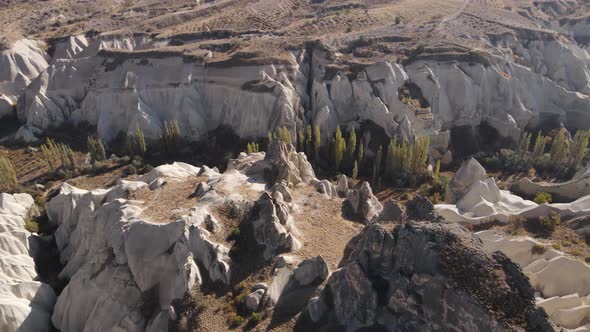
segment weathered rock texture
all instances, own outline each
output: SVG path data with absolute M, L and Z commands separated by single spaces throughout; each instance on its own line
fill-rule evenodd
M 363 182 L 358 190 L 356 189 L 349 191 L 348 195 L 343 204 L 343 210 L 344 214 L 351 219 L 358 220 L 366 224 L 375 221 L 383 210 L 383 206 L 373 194 L 371 187 L 368 182 Z
M 573 219 L 590 216 L 590 196 L 584 196 L 570 203 L 538 204 L 515 195 L 508 191 L 499 189 L 494 178 L 488 178 L 483 168 L 475 159 L 471 159 L 463 165 L 449 185 L 452 200 L 456 200 L 456 204 L 439 204 L 435 206 L 436 214 L 449 221 L 453 221 L 462 223 L 475 224 L 494 221 L 507 222 L 511 215 L 520 215 L 528 219 L 543 217 L 555 211 L 565 223 Z M 586 223 L 579 223 L 580 219 L 571 225 L 586 228 Z
M 590 317 L 590 266 L 580 261 L 552 248 L 547 248 L 535 240 L 529 237 L 510 238 L 502 234 L 498 234 L 493 231 L 484 231 L 475 234 L 483 241 L 485 251 L 491 252 L 500 251 L 521 267 L 524 273 L 529 279 L 536 293 L 536 304 L 547 312 L 551 321 L 561 327 L 578 331 L 584 331 L 590 329 L 588 321 Z
M 3 193 L 0 196 L 0 326 L 2 331 L 11 332 L 24 331 L 50 331 L 50 319 L 56 300 L 55 291 L 48 285 L 39 281 L 33 257 L 38 254 L 37 239 L 25 229 L 25 220 L 29 218 L 29 213 L 35 204 L 33 198 L 27 194 L 17 194 L 11 195 Z
M 552 195 L 552 198 L 563 201 L 573 201 L 585 196 L 590 195 L 590 168 L 587 167 L 576 173 L 572 179 L 568 181 L 560 183 L 542 183 L 532 182 L 530 179 L 524 178 L 513 184 L 510 189 L 518 194 L 532 197 L 540 192 L 546 192 Z
M 45 70 L 48 66 L 49 56 L 42 50 L 44 43 L 37 41 L 24 39 L 16 42 L 9 49 L 0 51 L 0 118 L 11 114 L 17 102 L 17 98 L 22 94 L 23 90 Z
M 392 230 L 378 225 L 369 225 L 349 243 L 340 269 L 333 273 L 321 295 L 311 301 L 297 322 L 296 331 L 329 331 L 333 330 L 354 331 L 364 328 L 385 331 L 449 330 L 462 331 L 486 331 L 509 330 L 554 331 L 545 313 L 535 306 L 533 289 L 518 267 L 501 253 L 485 254 L 479 240 L 457 224 L 420 222 L 398 226 Z

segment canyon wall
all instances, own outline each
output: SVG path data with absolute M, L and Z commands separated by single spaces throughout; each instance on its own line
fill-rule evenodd
M 439 56 L 419 57 L 404 64 L 382 60 L 353 71 L 332 69 L 332 55 L 320 47 L 313 46 L 292 52 L 289 61 L 255 65 L 236 62 L 205 64 L 184 54 L 158 50 L 169 44 L 169 40 L 153 40 L 143 35 L 124 36 L 71 37 L 55 44 L 51 62 L 21 94 L 17 106 L 17 113 L 21 122 L 42 129 L 58 126 L 65 122 L 75 123 L 86 122 L 97 127 L 98 135 L 108 141 L 123 133 L 142 128 L 148 138 L 156 139 L 160 136 L 164 121 L 179 120 L 183 136 L 198 141 L 205 133 L 222 125 L 229 126 L 242 138 L 259 138 L 283 125 L 293 130 L 305 123 L 317 124 L 326 132 L 333 132 L 337 126 L 356 126 L 367 119 L 376 123 L 390 135 L 397 134 L 410 139 L 415 135 L 433 135 L 460 126 L 476 126 L 485 123 L 496 129 L 502 137 L 517 138 L 524 129 L 546 125 L 563 126 L 569 129 L 590 127 L 590 99 L 587 94 L 590 89 L 590 57 L 585 49 L 565 40 L 544 38 L 532 40 L 514 35 L 506 35 L 493 41 L 502 52 L 502 61 L 489 62 Z M 34 68 L 43 68 L 45 57 L 25 52 L 19 55 L 35 63 Z M 518 59 L 526 59 L 530 67 L 520 65 Z M 22 69 L 20 75 L 33 74 Z

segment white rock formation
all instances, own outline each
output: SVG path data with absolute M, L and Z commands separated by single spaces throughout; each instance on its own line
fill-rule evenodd
M 569 330 L 582 331 L 590 330 L 588 322 L 590 318 L 590 266 L 580 261 L 567 256 L 560 252 L 551 248 L 533 249 L 541 244 L 530 237 L 508 238 L 493 231 L 485 231 L 476 233 L 482 241 L 486 250 L 490 252 L 501 251 L 516 263 L 520 265 L 524 273 L 528 276 L 537 296 L 536 301 L 538 306 L 544 308 L 552 321 L 559 326 Z
M 397 134 L 411 140 L 415 135 L 448 135 L 448 130 L 459 125 L 476 126 L 487 122 L 503 136 L 516 138 L 527 125 L 539 125 L 553 116 L 571 128 L 586 128 L 590 126 L 590 116 L 584 111 L 590 107 L 589 54 L 572 43 L 559 40 L 529 42 L 510 33 L 495 42 L 508 54 L 495 65 L 462 61 L 420 60 L 405 66 L 392 62 L 378 62 L 367 66 L 354 75 L 344 71 L 335 73 L 326 68 L 332 63 L 331 56 L 321 49 L 294 51 L 289 64 L 261 65 L 205 66 L 172 53 L 164 56 L 148 51 L 166 45 L 168 41 L 152 39 L 147 35 L 103 35 L 90 39 L 83 36 L 74 36 L 57 44 L 54 58 L 48 68 L 40 74 L 19 99 L 18 116 L 24 122 L 43 129 L 69 121 L 73 122 L 86 121 L 96 126 L 100 137 L 108 141 L 120 133 L 142 128 L 148 138 L 158 138 L 163 122 L 175 119 L 179 121 L 183 135 L 198 140 L 202 134 L 221 125 L 229 125 L 240 137 L 261 137 L 283 125 L 293 130 L 304 120 L 317 124 L 324 133 L 333 132 L 337 126 L 370 120 L 382 126 L 389 135 Z M 421 116 L 410 106 L 401 101 L 400 89 L 411 83 L 416 86 L 420 98 L 430 104 L 424 108 L 428 116 Z M 448 151 L 448 142 L 433 140 L 433 154 L 447 162 L 452 158 Z M 531 68 L 520 65 L 510 60 L 515 55 L 531 63 Z M 19 51 L 19 55 L 31 59 L 26 51 Z
M 532 196 L 539 192 L 546 192 L 550 194 L 555 198 L 558 198 L 562 200 L 575 200 L 585 196 L 590 195 L 590 167 L 587 167 L 576 173 L 571 180 L 561 183 L 543 183 L 533 182 L 529 179 L 525 178 L 518 181 L 511 186 L 511 190 L 523 195 Z
M 159 166 L 135 181 L 122 181 L 112 188 L 87 191 L 63 184 L 58 195 L 46 204 L 49 220 L 58 226 L 54 236 L 64 267 L 59 277 L 71 279 L 58 300 L 51 320 L 60 331 L 104 330 L 116 330 L 135 331 L 167 329 L 173 300 L 179 299 L 197 283 L 201 283 L 201 276 L 207 273 L 207 280 L 229 284 L 231 276 L 231 263 L 228 246 L 211 241 L 212 234 L 219 232 L 225 227 L 216 219 L 211 211 L 226 204 L 239 207 L 257 201 L 261 195 L 270 197 L 268 190 L 273 193 L 272 203 L 259 216 L 263 224 L 279 231 L 274 238 L 268 231 L 255 239 L 268 246 L 268 259 L 273 258 L 276 249 L 296 250 L 301 245 L 294 237 L 295 228 L 289 214 L 292 205 L 283 199 L 291 195 L 284 181 L 271 186 L 264 181 L 265 174 L 276 166 L 264 153 L 244 154 L 231 161 L 227 171 L 222 174 L 214 169 L 196 167 L 183 163 Z M 188 213 L 172 222 L 153 223 L 141 212 L 155 201 L 145 202 L 129 200 L 130 194 L 140 189 L 153 190 L 156 201 L 159 192 L 175 182 L 196 176 L 205 178 L 198 190 L 198 200 Z M 316 179 L 307 180 L 309 164 L 293 163 L 290 157 L 298 153 L 288 152 L 282 157 L 290 162 L 287 174 L 295 174 L 311 183 Z M 163 187 L 147 185 L 158 181 L 169 183 Z M 258 224 L 254 217 L 252 225 Z
M 71 279 L 58 299 L 52 319 L 54 325 L 62 331 L 105 330 L 119 329 L 133 331 L 145 330 L 163 312 L 167 313 L 173 299 L 180 299 L 193 284 L 200 281 L 198 269 L 194 261 L 185 233 L 185 224 L 183 220 L 164 224 L 156 224 L 138 218 L 142 210 L 138 203 L 126 200 L 126 193 L 148 185 L 143 182 L 124 182 L 109 190 L 85 191 L 64 184 L 57 196 L 46 204 L 49 219 L 58 226 L 55 237 L 61 259 L 65 265 L 59 276 Z M 142 306 L 151 308 L 147 311 L 142 311 Z
M 355 189 L 350 191 L 343 205 L 343 212 L 350 218 L 361 221 L 366 224 L 376 221 L 383 209 L 382 205 L 377 198 L 373 194 L 370 184 L 367 182 L 363 182 L 359 189 Z
M 11 114 L 18 97 L 29 84 L 43 71 L 47 68 L 49 59 L 46 53 L 42 50 L 44 43 L 32 40 L 24 39 L 16 42 L 7 50 L 0 51 L 0 118 Z
M 484 170 L 474 158 L 465 163 L 456 174 L 457 180 L 453 179 L 449 185 L 449 190 L 457 200 L 456 204 L 439 204 L 435 206 L 437 214 L 447 220 L 457 222 L 474 224 L 492 221 L 507 222 L 511 215 L 520 215 L 526 218 L 535 218 L 547 216 L 552 212 L 556 213 L 563 219 L 570 219 L 590 215 L 590 196 L 585 196 L 571 203 L 542 204 L 540 205 L 512 194 L 508 191 L 499 189 L 494 178 L 481 179 L 486 177 Z M 461 193 L 458 197 L 456 193 Z
M 32 234 L 25 230 L 25 221 L 28 217 L 30 209 L 34 206 L 34 199 L 29 194 L 17 194 L 11 195 L 3 193 L 0 196 L 0 322 L 1 330 L 6 332 L 27 331 L 50 331 L 50 319 L 56 299 L 55 291 L 48 285 L 38 281 L 34 260 L 36 240 Z

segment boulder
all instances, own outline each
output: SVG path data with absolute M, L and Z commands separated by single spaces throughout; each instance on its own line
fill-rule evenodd
M 372 222 L 383 211 L 383 207 L 376 197 L 373 195 L 372 190 L 368 182 L 363 182 L 359 189 L 351 190 L 343 205 L 343 211 L 347 217 L 354 220 L 358 220 L 366 224 Z
M 268 290 L 268 298 L 266 303 L 266 307 L 273 307 L 275 312 L 280 315 L 293 315 L 299 312 L 316 292 L 317 287 L 327 278 L 329 273 L 327 263 L 319 256 L 301 262 L 297 267 L 293 268 L 290 264 L 276 270 L 276 274 Z
M 276 183 L 272 186 L 270 191 L 272 196 L 276 198 L 276 195 L 280 193 L 285 202 L 289 202 L 288 203 L 292 201 L 292 195 L 288 187 L 288 185 L 286 181 L 282 181 L 278 183 Z
M 266 291 L 265 289 L 257 289 L 246 297 L 245 302 L 245 306 L 248 311 L 253 312 L 257 311 L 259 307 L 259 305 Z
M 296 322 L 295 331 L 318 331 L 329 330 L 348 331 L 367 330 L 390 331 L 484 331 L 509 330 L 554 331 L 544 311 L 535 306 L 534 293 L 527 279 L 513 262 L 500 253 L 487 254 L 483 249 L 480 241 L 468 231 L 456 224 L 448 223 L 412 222 L 387 228 L 377 224 L 367 225 L 362 232 L 351 240 L 337 271 L 333 273 L 319 297 L 311 300 Z
M 412 199 L 406 202 L 406 209 L 408 218 L 413 220 L 420 221 L 433 221 L 436 217 L 434 204 L 427 198 L 423 196 L 416 194 Z
M 405 222 L 407 219 L 407 217 L 405 209 L 399 202 L 394 199 L 390 199 L 383 205 L 383 209 L 377 218 L 376 221 L 381 223 L 386 222 L 392 222 L 396 223 L 401 222 Z
M 339 178 L 337 184 L 336 189 L 339 196 L 343 198 L 348 196 L 349 191 L 348 182 L 346 175 L 342 174 Z
M 487 175 L 485 169 L 473 158 L 468 159 L 470 160 L 465 161 L 460 169 L 455 174 L 448 187 L 447 195 L 449 203 L 455 203 L 463 197 L 472 184 L 478 181 L 482 181 L 486 179 Z
M 24 125 L 19 128 L 15 135 L 14 139 L 18 142 L 29 144 L 30 143 L 34 143 L 38 141 L 38 136 L 42 134 L 42 130 L 39 129 L 31 125 Z
M 255 242 L 263 248 L 263 255 L 266 260 L 269 260 L 277 254 L 284 252 L 293 251 L 299 249 L 301 245 L 293 234 L 294 226 L 289 215 L 289 208 L 283 200 L 279 197 L 274 198 L 268 193 L 263 193 L 259 200 L 255 204 L 252 210 L 249 219 Z
M 321 194 L 322 194 L 330 198 L 334 198 L 338 197 L 337 190 L 336 188 L 330 181 L 326 180 L 321 180 L 323 181 L 316 180 L 315 185 L 316 190 Z

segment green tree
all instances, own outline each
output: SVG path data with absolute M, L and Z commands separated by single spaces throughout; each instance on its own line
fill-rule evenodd
M 319 156 L 321 145 L 321 136 L 320 129 L 316 124 L 313 129 L 313 134 L 314 154 L 314 158 L 318 163 L 319 161 Z
M 93 163 L 94 163 L 107 160 L 106 154 L 106 150 L 100 138 L 96 139 L 92 137 L 89 136 L 87 139 L 87 148 L 88 150 Z
M 586 156 L 588 151 L 588 146 L 590 138 L 590 130 L 578 130 L 574 136 L 573 143 L 572 141 L 570 155 L 571 155 L 570 166 L 572 169 L 576 170 L 580 167 L 582 162 Z
M 284 126 L 279 128 L 277 133 L 277 137 L 285 142 L 287 145 L 292 143 L 291 134 L 289 130 L 286 126 Z
M 130 154 L 134 156 L 138 156 L 143 157 L 147 151 L 147 145 L 145 141 L 145 137 L 143 131 L 138 127 L 132 134 L 128 134 L 127 141 L 127 149 Z
M 305 152 L 305 135 L 303 129 L 299 129 L 297 133 L 297 139 L 298 151 L 301 152 Z
M 433 175 L 435 181 L 439 181 L 440 175 L 441 160 L 440 159 L 436 161 L 436 165 L 434 173 L 434 177 Z
M 358 164 L 356 160 L 355 159 L 354 164 L 352 171 L 352 177 L 355 181 L 357 179 L 358 175 Z
M 539 131 L 536 137 L 531 158 L 533 163 L 536 163 L 540 161 L 543 156 L 545 151 L 546 141 L 546 137 L 542 135 L 543 134 Z
M 352 162 L 355 158 L 355 155 L 357 143 L 357 139 L 356 132 L 354 128 L 352 128 L 349 134 L 347 148 L 347 156 L 348 160 L 352 163 Z
M 305 152 L 308 157 L 311 158 L 313 157 L 313 133 L 311 125 L 307 125 L 306 127 L 305 136 Z
M 564 130 L 560 130 L 554 138 L 553 138 L 551 146 L 550 151 L 551 160 L 554 165 L 557 165 L 563 162 L 566 157 L 567 151 L 567 142 Z
M 177 120 L 169 122 L 164 120 L 164 127 L 162 131 L 163 133 L 161 139 L 162 144 L 166 153 L 170 153 L 175 150 L 180 140 L 180 128 Z
M 357 161 L 359 165 L 362 169 L 363 165 L 364 159 L 364 146 L 361 140 L 361 143 L 358 148 L 357 159 Z
M 335 166 L 336 170 L 340 170 L 341 163 L 343 159 L 346 148 L 346 143 L 342 135 L 342 133 L 340 127 L 338 126 L 335 134 L 334 141 L 334 158 Z

